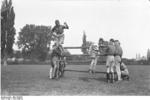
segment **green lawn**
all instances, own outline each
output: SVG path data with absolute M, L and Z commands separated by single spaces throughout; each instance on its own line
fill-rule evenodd
M 131 80 L 129 81 L 122 81 L 118 83 L 110 84 L 112 83 L 106 83 L 105 76 L 104 71 L 105 73 L 105 66 L 103 65 L 99 65 L 97 66 L 97 70 L 98 72 L 94 75 L 90 75 L 87 71 L 89 66 L 87 65 L 67 65 L 64 77 L 58 80 L 49 80 L 48 75 L 50 65 L 9 65 L 6 67 L 2 66 L 1 71 L 1 81 L 2 95 L 150 95 L 150 66 L 133 65 L 129 66 L 128 66 L 130 73 Z

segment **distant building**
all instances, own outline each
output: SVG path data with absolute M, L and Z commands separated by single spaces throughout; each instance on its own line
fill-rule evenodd
M 140 54 L 136 54 L 136 59 L 134 60 L 138 61 L 143 60 L 147 60 L 147 57 L 145 56 L 141 56 Z
M 140 54 L 136 54 L 136 61 L 142 60 L 141 59 L 141 58 Z

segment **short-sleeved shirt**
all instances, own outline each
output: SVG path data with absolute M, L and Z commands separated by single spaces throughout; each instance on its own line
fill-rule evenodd
M 115 45 L 115 55 L 119 55 L 121 57 L 123 53 L 123 52 L 122 48 L 118 45 Z
M 114 55 L 115 51 L 115 46 L 110 44 L 109 44 L 107 48 L 107 52 L 106 50 L 107 54 L 108 55 Z
M 98 55 L 97 48 L 97 47 L 93 45 L 91 45 L 89 49 L 89 53 L 91 56 L 92 57 L 96 57 L 97 53 Z
M 52 32 L 54 32 L 58 35 L 63 34 L 65 28 L 66 30 L 67 27 L 63 25 L 58 25 L 60 26 L 54 26 L 52 30 Z

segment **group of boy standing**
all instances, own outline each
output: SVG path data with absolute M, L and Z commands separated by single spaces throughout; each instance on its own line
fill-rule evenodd
M 106 43 L 105 43 L 102 38 L 100 41 L 99 47 L 100 46 L 98 51 L 100 51 L 100 53 L 102 53 L 101 51 L 103 51 L 104 49 L 105 53 L 104 55 L 107 56 L 106 59 L 106 69 L 107 67 L 106 76 L 107 82 L 112 82 L 112 84 L 115 80 L 120 81 L 123 79 L 129 79 L 129 73 L 126 65 L 122 62 L 122 58 L 123 52 L 121 45 L 120 47 L 120 42 L 118 40 L 110 39 L 110 41 Z M 96 46 L 94 47 L 93 45 L 89 47 L 91 48 L 89 49 L 91 53 L 90 54 L 92 59 L 90 68 L 89 69 L 90 74 L 92 72 L 94 72 L 98 57 L 98 53 L 96 53 L 97 49 L 96 51 Z

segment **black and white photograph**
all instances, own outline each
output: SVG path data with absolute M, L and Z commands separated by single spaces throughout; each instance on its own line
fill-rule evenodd
M 24 100 L 24 96 L 150 96 L 150 0 L 1 0 L 1 43 L 0 41 L 1 49 L 1 100 Z

